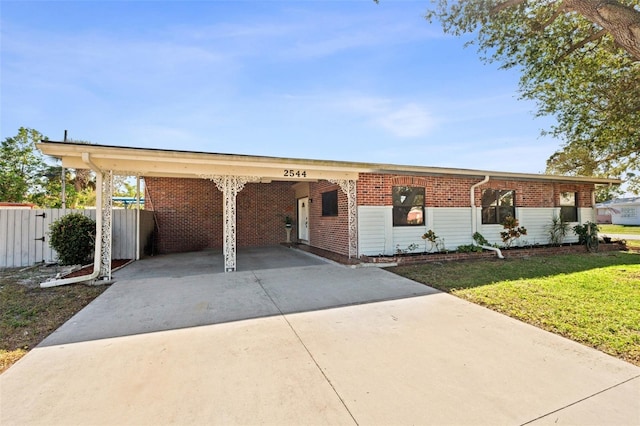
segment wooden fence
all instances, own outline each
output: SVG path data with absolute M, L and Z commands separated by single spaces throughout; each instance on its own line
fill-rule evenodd
M 96 211 L 92 209 L 84 210 L 56 209 L 33 210 L 29 209 L 0 209 L 0 267 L 21 267 L 30 266 L 39 262 L 54 262 L 57 258 L 57 254 L 49 245 L 49 228 L 52 223 L 64 215 L 72 213 L 80 213 L 95 220 Z M 112 259 L 136 259 L 136 210 L 119 210 L 113 210 L 112 223 Z M 144 254 L 145 247 L 149 245 L 154 226 L 153 211 L 140 210 L 140 257 Z

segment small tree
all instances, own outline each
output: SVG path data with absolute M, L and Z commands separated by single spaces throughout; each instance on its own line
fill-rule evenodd
M 559 246 L 561 245 L 570 229 L 569 224 L 560 217 L 553 215 L 551 223 L 547 228 L 547 233 L 549 237 L 549 243 L 554 246 Z
M 502 224 L 505 231 L 501 232 L 500 235 L 504 244 L 506 248 L 510 248 L 514 241 L 522 236 L 527 234 L 527 231 L 525 227 L 520 227 L 518 220 L 511 216 L 507 216 Z
M 50 225 L 50 246 L 55 249 L 58 254 L 60 264 L 65 265 L 85 264 L 91 259 L 95 246 L 96 226 L 95 221 L 79 213 L 73 213 L 62 217 Z

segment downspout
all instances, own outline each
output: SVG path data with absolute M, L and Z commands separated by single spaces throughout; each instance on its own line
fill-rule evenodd
M 140 177 L 139 173 L 136 177 L 136 250 L 135 261 L 140 259 L 140 201 Z
M 102 188 L 103 184 L 102 171 L 92 162 L 88 153 L 82 153 L 82 159 L 92 170 L 96 172 L 96 233 L 94 253 L 94 268 L 91 274 L 56 280 L 48 281 L 40 284 L 40 288 L 45 288 L 58 286 L 94 280 L 100 275 L 101 259 L 102 231 L 102 203 L 103 199 Z
M 490 179 L 490 175 L 486 175 L 483 180 L 471 186 L 470 191 L 470 201 L 472 217 L 472 235 L 477 232 L 477 219 L 475 197 L 475 190 L 477 187 L 487 183 Z
M 471 186 L 470 191 L 470 201 L 472 217 L 472 236 L 477 232 L 477 219 L 475 197 L 475 190 L 477 187 L 487 183 L 490 179 L 490 175 L 485 175 L 483 180 Z M 494 251 L 499 259 L 504 259 L 500 249 L 492 246 L 480 245 L 481 248 L 487 250 Z

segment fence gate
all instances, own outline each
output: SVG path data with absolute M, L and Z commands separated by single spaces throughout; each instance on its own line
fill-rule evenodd
M 0 267 L 21 267 L 30 266 L 39 262 L 54 262 L 57 258 L 57 254 L 49 245 L 49 229 L 51 224 L 62 216 L 72 213 L 79 213 L 89 217 L 95 221 L 96 210 L 46 209 L 42 210 L 24 209 L 0 209 Z M 113 220 L 112 259 L 136 259 L 136 210 L 118 210 L 113 211 Z M 147 229 L 141 232 L 142 242 L 146 239 L 150 233 L 143 223 L 152 220 L 152 212 L 142 210 L 141 215 L 141 229 Z

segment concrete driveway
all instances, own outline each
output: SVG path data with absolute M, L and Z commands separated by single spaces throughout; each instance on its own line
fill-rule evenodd
M 640 368 L 599 352 L 377 268 L 346 268 L 291 249 L 279 247 L 251 254 L 263 260 L 245 264 L 244 271 L 226 274 L 208 270 L 207 257 L 219 256 L 208 252 L 142 260 L 116 273 L 117 282 L 0 377 L 0 424 L 98 424 L 111 425 L 134 424 L 360 424 L 364 425 L 443 424 L 606 424 L 625 425 L 640 424 Z

